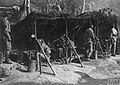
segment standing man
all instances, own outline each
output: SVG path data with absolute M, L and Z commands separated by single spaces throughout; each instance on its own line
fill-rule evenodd
M 113 25 L 113 28 L 111 30 L 111 38 L 110 39 L 111 43 L 110 47 L 111 51 L 111 56 L 116 56 L 116 52 L 115 54 L 116 50 L 116 46 L 117 38 L 117 33 L 118 33 L 116 29 L 115 30 L 115 25 Z
M 11 48 L 11 38 L 10 34 L 11 30 L 10 27 L 10 23 L 7 16 L 6 15 L 3 19 L 2 24 L 2 34 L 3 38 L 2 41 L 2 45 L 3 53 L 5 57 L 5 63 L 12 64 L 11 60 L 9 59 L 9 55 Z
M 87 61 L 90 61 L 90 58 L 93 52 L 93 41 L 95 37 L 95 35 L 92 29 L 93 29 L 93 25 L 91 24 L 90 23 L 90 28 L 87 29 L 85 33 L 84 39 L 84 43 L 86 54 L 85 52 L 85 57 Z

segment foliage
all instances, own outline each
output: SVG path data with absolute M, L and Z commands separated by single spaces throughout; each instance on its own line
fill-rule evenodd
M 64 3 L 66 11 L 70 13 L 72 13 L 72 11 L 76 13 L 73 14 L 80 14 L 82 10 L 83 4 L 83 0 L 35 0 L 31 0 L 31 6 L 34 8 L 39 9 L 43 9 L 41 8 L 45 9 L 45 7 L 48 3 L 48 1 L 50 1 L 50 3 L 55 5 L 56 3 L 61 5 L 61 4 L 63 5 Z M 91 8 L 92 10 L 90 11 L 97 11 L 95 10 L 99 11 L 97 10 L 105 8 L 107 7 L 113 9 L 113 13 L 119 16 L 120 14 L 120 9 L 119 11 L 120 7 L 120 0 L 85 0 L 86 4 L 86 10 L 89 10 L 90 8 L 90 4 L 92 8 Z M 18 5 L 18 6 L 22 5 L 23 1 L 24 0 L 0 0 L 0 5 L 1 7 L 5 6 L 9 6 Z

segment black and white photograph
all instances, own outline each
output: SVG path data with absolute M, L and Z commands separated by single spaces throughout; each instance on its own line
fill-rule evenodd
M 120 0 L 0 0 L 0 85 L 120 85 Z

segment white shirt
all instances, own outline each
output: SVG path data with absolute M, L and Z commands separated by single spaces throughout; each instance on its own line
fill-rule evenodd
M 111 29 L 113 34 L 116 35 L 117 35 L 117 30 L 114 28 Z

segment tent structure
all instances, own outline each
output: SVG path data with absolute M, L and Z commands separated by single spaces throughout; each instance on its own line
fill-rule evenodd
M 15 25 L 13 26 L 13 30 L 12 32 L 14 48 L 15 46 L 19 48 L 24 48 L 31 49 L 30 45 L 31 46 L 34 46 L 31 38 L 31 35 L 35 33 L 34 25 L 36 24 L 37 30 L 37 37 L 39 38 L 43 38 L 47 43 L 49 42 L 53 43 L 56 40 L 62 36 L 66 33 L 66 25 L 67 27 L 68 33 L 68 37 L 69 35 L 70 39 L 74 41 L 77 46 L 77 49 L 80 51 L 82 51 L 78 49 L 82 49 L 82 44 L 83 46 L 82 38 L 83 40 L 85 30 L 90 27 L 89 26 L 90 22 L 94 25 L 94 29 L 93 29 L 97 37 L 101 40 L 109 39 L 110 35 L 110 30 L 112 26 L 112 24 L 117 22 L 117 17 L 113 15 L 108 15 L 99 11 L 92 11 L 94 12 L 90 12 L 84 13 L 78 16 L 74 17 L 69 16 L 69 14 L 63 14 L 55 15 L 54 13 L 52 14 L 48 14 L 34 13 L 34 12 L 29 14 L 27 17 Z M 33 22 L 36 20 L 36 23 Z M 67 21 L 67 25 L 66 24 L 66 19 Z M 17 35 L 17 39 L 16 37 Z M 117 24 L 116 25 L 117 27 Z

